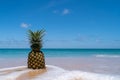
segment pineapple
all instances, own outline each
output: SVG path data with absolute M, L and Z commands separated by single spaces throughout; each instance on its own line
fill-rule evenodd
M 45 67 L 45 61 L 43 52 L 41 51 L 42 45 L 42 39 L 44 35 L 44 31 L 45 32 L 42 28 L 42 30 L 39 30 L 34 32 L 30 30 L 27 32 L 29 32 L 28 36 L 29 34 L 29 39 L 32 51 L 31 49 L 31 51 L 28 56 L 28 60 L 27 65 L 28 63 L 28 68 L 35 69 L 44 69 Z

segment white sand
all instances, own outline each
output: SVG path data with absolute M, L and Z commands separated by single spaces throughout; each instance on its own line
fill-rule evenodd
M 88 72 L 84 72 L 77 70 L 73 71 L 75 70 L 71 71 L 65 70 L 61 68 L 54 66 L 52 66 L 48 65 L 46 69 L 46 70 L 41 69 L 37 70 L 27 69 L 27 67 L 25 66 L 17 67 L 2 69 L 0 71 L 1 75 L 0 73 L 0 80 L 120 80 L 120 76 L 115 76 L 107 75 L 92 73 Z

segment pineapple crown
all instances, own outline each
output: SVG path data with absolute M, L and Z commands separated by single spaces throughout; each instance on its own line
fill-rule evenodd
M 46 30 L 42 29 L 40 30 L 34 31 L 30 30 L 28 31 L 29 35 L 28 33 L 29 37 L 30 44 L 32 49 L 37 49 L 35 48 L 39 49 L 37 48 L 41 49 L 42 47 L 43 42 L 42 44 L 43 38 L 45 31 Z

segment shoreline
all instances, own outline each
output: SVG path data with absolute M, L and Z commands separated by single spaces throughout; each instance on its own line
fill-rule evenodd
M 75 58 L 69 57 L 51 57 L 49 58 L 45 58 L 46 64 L 47 65 L 52 65 L 60 67 L 66 70 L 77 70 L 89 72 L 99 73 L 110 74 L 120 75 L 120 72 L 118 71 L 120 67 L 119 63 L 120 59 L 118 58 L 113 59 L 111 58 L 102 58 L 88 57 L 84 58 L 86 57 L 73 57 Z M 17 60 L 13 59 L 7 59 L 0 61 L 0 64 L 2 64 L 0 67 L 0 69 L 8 68 L 13 67 L 22 66 L 26 66 L 27 64 L 27 59 L 25 58 L 18 58 Z
M 94 73 L 81 71 L 77 70 L 65 70 L 59 67 L 50 65 L 46 65 L 46 69 L 32 70 L 34 69 L 28 69 L 27 66 L 22 66 L 10 68 L 5 69 L 1 70 L 0 69 L 0 73 L 4 73 L 2 74 L 0 74 L 0 79 L 5 80 L 120 80 L 120 76 L 109 75 L 101 74 Z M 10 73 L 5 73 L 5 72 L 9 72 Z
M 118 64 L 119 64 L 120 59 L 118 58 L 106 58 L 88 57 L 48 57 L 50 58 L 45 58 L 46 64 L 46 70 L 40 70 L 42 69 L 36 70 L 28 69 L 26 65 L 27 65 L 27 59 L 25 58 L 19 58 L 16 60 L 15 58 L 3 59 L 3 61 L 0 61 L 0 64 L 4 64 L 0 67 L 2 67 L 0 70 L 0 79 L 5 80 L 120 80 L 120 72 L 118 71 L 120 67 Z M 114 61 L 116 62 L 112 63 L 114 59 Z M 6 69 L 5 67 L 6 65 Z M 118 66 L 115 66 L 116 65 Z

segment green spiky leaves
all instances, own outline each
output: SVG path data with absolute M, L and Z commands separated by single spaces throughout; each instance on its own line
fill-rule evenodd
M 46 30 L 42 29 L 40 30 L 34 31 L 30 30 L 28 31 L 28 35 L 31 46 L 32 49 L 37 48 L 41 49 L 42 47 L 43 42 L 42 44 L 43 40 L 43 38 L 45 31 Z

